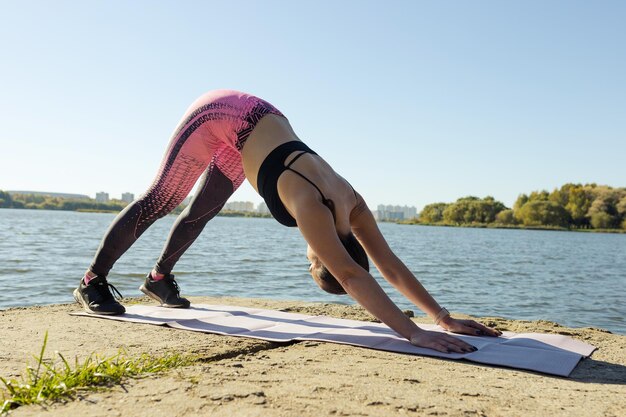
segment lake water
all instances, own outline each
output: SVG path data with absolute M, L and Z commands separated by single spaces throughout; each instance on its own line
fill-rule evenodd
M 546 319 L 573 327 L 593 326 L 626 335 L 626 235 L 541 231 L 427 227 L 384 223 L 378 224 L 393 249 L 441 304 L 450 310 L 480 316 L 492 315 L 525 320 Z M 271 219 L 217 217 L 209 223 L 200 237 L 181 259 L 174 272 L 185 295 L 233 296 L 352 303 L 350 298 L 323 293 L 307 274 L 306 245 L 296 228 L 286 228 Z M 90 263 L 101 238 L 115 214 L 28 210 L 0 209 L 0 309 L 9 307 L 72 302 L 72 291 Z M 169 215 L 154 224 L 116 264 L 108 279 L 126 296 L 141 296 L 138 287 L 158 256 L 175 217 Z M 383 280 L 377 270 L 372 273 L 400 307 L 421 313 Z

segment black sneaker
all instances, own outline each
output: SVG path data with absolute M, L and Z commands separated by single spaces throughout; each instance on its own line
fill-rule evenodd
M 81 304 L 85 311 L 92 314 L 118 315 L 125 313 L 125 308 L 116 299 L 111 293 L 110 288 L 119 296 L 119 300 L 123 298 L 117 289 L 111 284 L 107 282 L 105 277 L 98 276 L 90 280 L 88 284 L 84 284 L 84 281 L 81 279 L 79 287 L 74 290 L 73 294 L 76 301 Z
M 163 307 L 178 308 L 190 308 L 190 303 L 187 299 L 180 297 L 180 289 L 172 274 L 167 274 L 163 279 L 156 281 L 151 278 L 151 274 L 148 274 L 143 284 L 138 288 L 145 294 L 159 302 Z

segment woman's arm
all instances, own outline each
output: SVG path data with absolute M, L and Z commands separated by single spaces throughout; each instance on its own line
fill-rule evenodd
M 412 321 L 395 305 L 370 274 L 354 261 L 346 251 L 338 237 L 333 218 L 327 207 L 315 199 L 311 199 L 307 201 L 292 202 L 291 207 L 295 215 L 299 229 L 308 243 L 321 261 L 337 279 L 349 295 L 373 315 L 415 345 L 432 348 L 444 352 L 452 351 L 461 353 L 474 350 L 473 346 L 453 337 L 440 333 L 423 331 Z
M 428 292 L 400 259 L 394 254 L 381 233 L 372 214 L 361 197 L 360 205 L 351 219 L 351 224 L 354 234 L 364 247 L 368 255 L 386 280 L 414 304 L 433 319 L 438 315 L 442 308 Z M 484 334 L 494 336 L 499 336 L 500 332 L 470 320 L 455 320 L 448 316 L 439 323 L 446 329 L 455 332 L 469 334 Z

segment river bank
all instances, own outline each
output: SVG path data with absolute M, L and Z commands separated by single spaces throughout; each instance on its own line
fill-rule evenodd
M 590 359 L 583 360 L 568 379 L 552 377 L 535 373 L 432 358 L 402 355 L 328 343 L 302 342 L 285 345 L 250 339 L 228 337 L 67 315 L 78 308 L 73 303 L 39 307 L 17 308 L 0 311 L 0 377 L 17 378 L 34 355 L 39 352 L 45 332 L 49 333 L 48 352 L 59 351 L 72 362 L 74 357 L 84 358 L 95 352 L 104 355 L 113 355 L 122 347 L 131 358 L 147 352 L 156 355 L 172 352 L 195 356 L 197 360 L 192 364 L 156 375 L 126 380 L 122 385 L 96 392 L 81 392 L 76 401 L 19 407 L 10 413 L 15 416 L 48 415 L 114 416 L 118 415 L 149 416 L 230 415 L 234 416 L 405 415 L 489 415 L 525 416 L 532 415 L 605 416 L 618 415 L 626 406 L 626 336 L 615 335 L 600 329 L 563 327 L 548 321 L 522 321 L 486 317 L 481 320 L 502 330 L 540 332 L 565 334 L 599 347 Z M 234 298 L 192 297 L 192 302 L 250 306 L 363 320 L 372 319 L 362 308 L 346 305 Z M 151 303 L 148 299 L 132 300 Z
M 541 231 L 562 231 L 573 232 L 596 233 L 626 234 L 626 229 L 604 229 L 582 228 L 573 228 L 554 226 L 543 226 L 539 225 L 533 226 L 515 225 L 511 225 L 496 223 L 467 223 L 457 224 L 441 222 L 434 223 L 422 222 L 413 219 L 395 222 L 395 223 L 406 225 L 428 226 L 445 227 L 457 228 L 500 229 L 530 230 Z
M 113 209 L 103 208 L 104 209 L 92 208 L 82 208 L 44 207 L 8 207 L 8 209 L 27 210 L 40 210 L 61 211 L 65 211 L 83 213 L 110 213 L 117 214 L 124 208 Z M 265 218 L 272 218 L 271 214 L 267 213 L 263 213 L 228 210 L 222 210 L 216 216 L 229 217 Z M 179 206 L 168 215 L 178 215 L 183 211 L 186 206 Z M 0 210 L 4 208 L 6 207 L 0 207 Z

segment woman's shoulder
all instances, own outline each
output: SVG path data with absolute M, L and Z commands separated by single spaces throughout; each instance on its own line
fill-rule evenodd
M 356 200 L 355 204 L 350 213 L 350 223 L 352 223 L 358 219 L 364 212 L 369 212 L 369 209 L 364 199 L 358 192 L 354 191 L 355 196 Z

